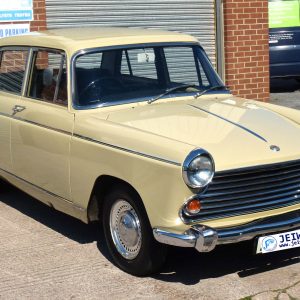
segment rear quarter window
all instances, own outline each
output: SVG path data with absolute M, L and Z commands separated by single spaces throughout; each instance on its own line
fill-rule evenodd
M 28 54 L 28 50 L 2 50 L 0 54 L 1 55 L 0 70 L 0 90 L 2 91 L 9 92 L 17 94 L 21 94 L 24 77 L 26 66 Z

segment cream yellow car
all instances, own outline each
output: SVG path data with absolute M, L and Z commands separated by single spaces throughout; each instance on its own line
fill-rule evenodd
M 180 33 L 123 28 L 86 28 L 53 30 L 0 40 L 0 177 L 48 205 L 87 223 L 94 221 L 102 223 L 109 252 L 117 266 L 129 273 L 142 276 L 159 270 L 165 260 L 167 245 L 182 247 L 193 247 L 200 252 L 212 251 L 217 245 L 253 239 L 258 254 L 300 247 L 300 111 L 234 97 L 218 77 L 203 49 L 195 38 Z

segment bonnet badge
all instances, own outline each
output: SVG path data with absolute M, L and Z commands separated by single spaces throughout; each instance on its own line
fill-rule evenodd
M 279 147 L 275 145 L 271 145 L 270 148 L 271 150 L 275 152 L 279 152 L 280 150 L 280 148 Z

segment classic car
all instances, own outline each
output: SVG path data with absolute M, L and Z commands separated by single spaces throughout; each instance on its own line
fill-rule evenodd
M 126 272 L 140 276 L 158 271 L 165 259 L 168 245 L 194 248 L 200 252 L 212 251 L 217 245 L 252 240 L 258 254 L 272 252 L 300 246 L 300 112 L 292 109 L 233 96 L 217 74 L 200 44 L 194 37 L 179 33 L 140 29 L 112 28 L 87 28 L 83 29 L 60 29 L 1 39 L 0 93 L 0 177 L 48 205 L 85 222 L 99 222 L 103 227 L 106 243 L 114 263 Z

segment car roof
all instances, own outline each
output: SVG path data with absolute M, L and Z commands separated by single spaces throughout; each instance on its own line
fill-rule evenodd
M 83 49 L 108 46 L 127 45 L 149 43 L 179 42 L 197 42 L 197 40 L 192 36 L 180 33 L 168 31 L 155 30 L 136 28 L 99 27 L 86 27 L 82 28 L 62 29 L 57 29 L 37 32 L 33 32 L 23 35 L 0 39 L 0 46 L 34 46 L 61 49 L 71 54 L 80 50 Z

